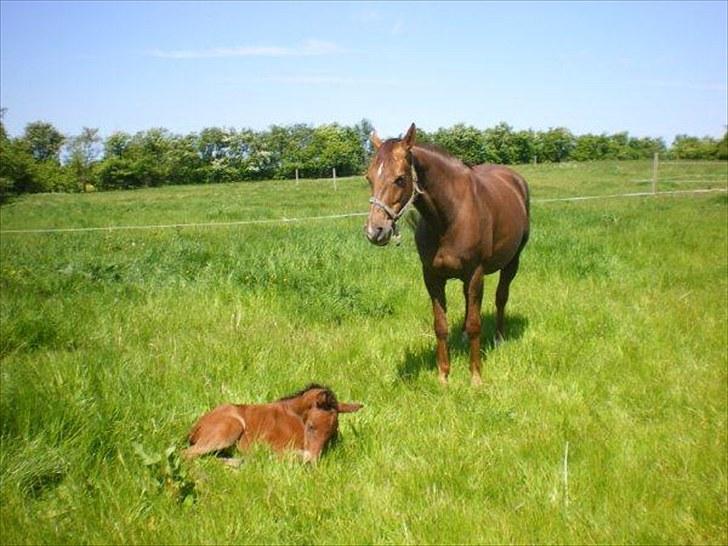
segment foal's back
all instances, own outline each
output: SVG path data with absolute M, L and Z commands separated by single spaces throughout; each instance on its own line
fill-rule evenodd
M 190 447 L 186 451 L 186 456 L 190 458 L 212 452 L 225 450 L 237 444 L 238 449 L 245 450 L 255 441 L 262 441 L 279 451 L 286 449 L 304 450 L 304 424 L 300 417 L 290 412 L 280 403 L 249 405 L 226 404 L 219 406 L 202 416 L 194 426 L 188 437 Z
M 257 440 L 270 444 L 275 450 L 294 449 L 304 450 L 304 424 L 300 417 L 292 413 L 281 403 L 269 403 L 271 404 L 249 405 L 239 406 L 241 414 L 246 423 L 246 433 L 239 443 L 239 448 L 244 449 Z

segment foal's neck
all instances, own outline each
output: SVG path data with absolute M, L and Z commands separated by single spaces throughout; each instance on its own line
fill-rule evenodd
M 455 219 L 458 208 L 462 203 L 462 197 L 467 194 L 463 191 L 463 185 L 468 183 L 469 177 L 469 167 L 456 158 L 421 146 L 413 146 L 412 151 L 414 163 L 420 185 L 425 193 L 415 201 L 415 206 L 428 224 L 442 232 L 446 230 Z
M 288 410 L 297 415 L 301 415 L 308 409 L 301 396 L 296 398 L 283 400 L 279 402 L 285 406 Z

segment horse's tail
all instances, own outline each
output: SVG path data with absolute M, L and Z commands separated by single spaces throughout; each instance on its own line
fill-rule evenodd
M 524 203 L 526 211 L 526 216 L 528 224 L 528 228 L 526 229 L 522 238 L 519 248 L 519 253 L 524 248 L 528 241 L 530 232 L 530 205 L 531 201 L 530 194 L 530 187 L 522 176 L 518 175 L 517 179 L 522 187 L 524 195 Z

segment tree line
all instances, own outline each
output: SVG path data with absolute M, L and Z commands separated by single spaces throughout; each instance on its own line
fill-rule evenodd
M 338 176 L 362 175 L 372 152 L 369 140 L 373 125 L 365 119 L 353 126 L 330 124 L 315 126 L 300 124 L 284 126 L 274 125 L 264 130 L 211 127 L 181 136 L 161 127 L 131 134 L 118 131 L 103 139 L 96 128 L 84 128 L 79 135 L 65 136 L 48 122 L 39 121 L 28 124 L 20 137 L 10 137 L 0 120 L 0 199 L 14 193 L 126 189 L 176 184 L 219 183 L 250 180 L 292 179 L 297 171 L 302 178 L 329 177 L 334 167 Z M 626 133 L 574 135 L 566 128 L 553 128 L 546 131 L 515 130 L 505 122 L 483 130 L 462 123 L 430 132 L 418 129 L 418 141 L 437 144 L 469 164 L 490 163 L 505 164 L 651 158 L 656 151 L 667 159 L 728 159 L 728 131 L 722 139 L 678 135 L 669 149 L 661 138 L 635 138 Z

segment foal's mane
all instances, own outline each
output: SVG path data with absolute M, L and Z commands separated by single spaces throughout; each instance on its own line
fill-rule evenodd
M 278 401 L 282 401 L 291 400 L 300 397 L 310 390 L 317 389 L 324 391 L 325 395 L 325 402 L 321 409 L 335 409 L 338 405 L 337 399 L 333 391 L 327 386 L 315 383 L 312 383 L 295 393 L 282 397 Z

